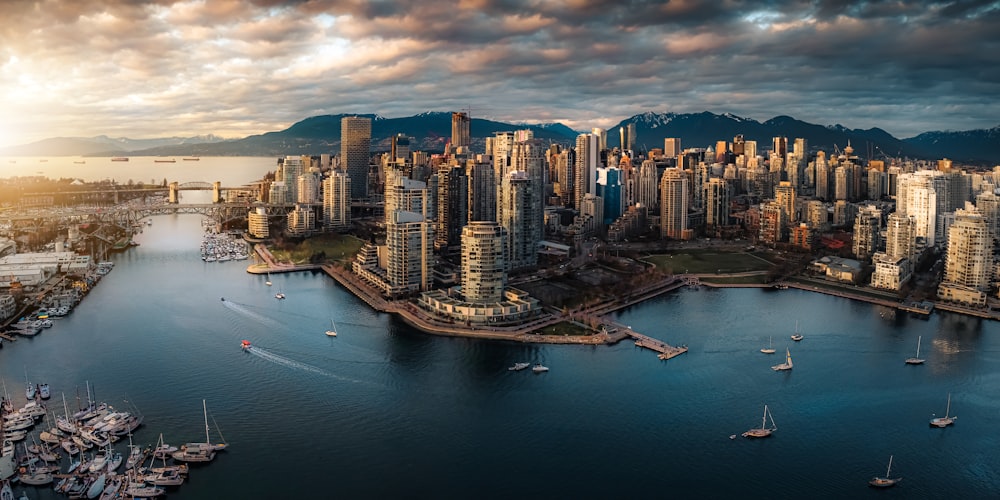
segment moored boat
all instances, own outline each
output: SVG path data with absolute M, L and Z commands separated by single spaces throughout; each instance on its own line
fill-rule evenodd
M 869 481 L 869 485 L 873 487 L 880 488 L 884 488 L 893 486 L 903 479 L 901 477 L 895 478 L 891 478 L 890 474 L 892 462 L 892 456 L 890 456 L 889 463 L 887 468 L 887 472 L 885 477 L 874 477 Z
M 532 368 L 533 373 L 541 373 L 549 371 L 549 368 L 545 366 L 540 363 L 536 363 Z
M 513 365 L 514 366 L 508 367 L 509 372 L 510 371 L 519 371 L 527 368 L 531 366 L 531 364 L 526 362 L 518 362 Z
M 753 428 L 742 433 L 742 436 L 746 438 L 759 438 L 770 437 L 775 430 L 776 432 L 776 427 L 771 416 L 767 406 L 765 403 L 762 419 L 762 424 L 760 428 Z M 771 426 L 767 427 L 767 421 L 770 416 L 771 422 Z

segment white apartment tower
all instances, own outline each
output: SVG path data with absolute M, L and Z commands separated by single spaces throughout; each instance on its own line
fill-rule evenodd
M 875 205 L 869 205 L 860 209 L 855 217 L 852 249 L 855 256 L 858 260 L 865 261 L 869 260 L 879 248 L 879 238 L 881 227 L 881 212 Z
M 502 191 L 504 196 L 500 201 L 502 208 L 499 212 L 500 218 L 499 223 L 508 233 L 508 249 L 509 269 L 514 270 L 534 267 L 537 263 L 537 252 L 542 221 L 542 215 L 536 208 L 533 191 L 533 184 L 527 173 L 522 171 L 512 171 L 504 178 Z
M 506 229 L 494 221 L 472 221 L 462 229 L 461 244 L 461 281 L 462 293 L 466 302 L 484 304 L 498 303 L 503 300 L 507 276 L 506 271 L 508 246 Z
M 345 172 L 333 170 L 323 182 L 323 225 L 328 230 L 337 231 L 349 229 L 351 222 L 351 179 Z
M 985 306 L 986 294 L 990 288 L 993 276 L 993 244 L 985 218 L 969 203 L 966 208 L 955 210 L 955 220 L 948 230 L 948 247 L 943 281 L 938 290 L 938 298 L 976 306 Z
M 574 178 L 574 197 L 575 207 L 579 212 L 584 195 L 596 193 L 596 175 L 599 158 L 599 139 L 592 134 L 581 134 L 576 138 Z
M 391 295 L 398 295 L 429 290 L 432 284 L 432 275 L 434 236 L 433 224 L 417 213 L 397 210 L 388 216 L 386 229 L 387 262 L 386 273 Z

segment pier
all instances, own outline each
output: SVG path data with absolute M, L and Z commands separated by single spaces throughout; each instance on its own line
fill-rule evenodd
M 637 332 L 627 326 L 611 322 L 606 326 L 610 326 L 609 333 L 616 332 L 622 332 L 627 336 L 635 340 L 636 346 L 652 350 L 658 353 L 658 358 L 662 360 L 668 360 L 681 354 L 688 352 L 688 346 L 673 346 L 667 343 Z

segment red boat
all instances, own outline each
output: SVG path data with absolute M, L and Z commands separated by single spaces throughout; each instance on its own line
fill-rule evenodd
M 251 347 L 251 342 L 248 340 L 242 340 L 241 344 L 241 348 L 244 350 L 249 350 Z

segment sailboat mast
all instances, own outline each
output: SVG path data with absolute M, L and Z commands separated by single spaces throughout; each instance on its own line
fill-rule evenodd
M 889 465 L 888 463 L 886 478 L 888 479 L 890 476 L 891 467 L 892 463 L 893 456 L 891 454 L 890 456 Z
M 948 395 L 946 410 L 946 413 L 945 418 L 949 418 L 948 417 L 950 413 L 950 392 Z
M 764 411 L 762 418 L 762 424 L 761 429 L 765 429 L 766 427 L 767 407 L 765 404 Z
M 210 443 L 209 432 L 209 428 L 207 418 L 207 408 L 205 400 L 203 398 L 203 409 L 205 422 L 206 438 L 206 443 Z
M 918 336 L 918 342 L 916 354 L 916 357 L 919 358 L 920 346 L 921 340 L 921 336 Z

